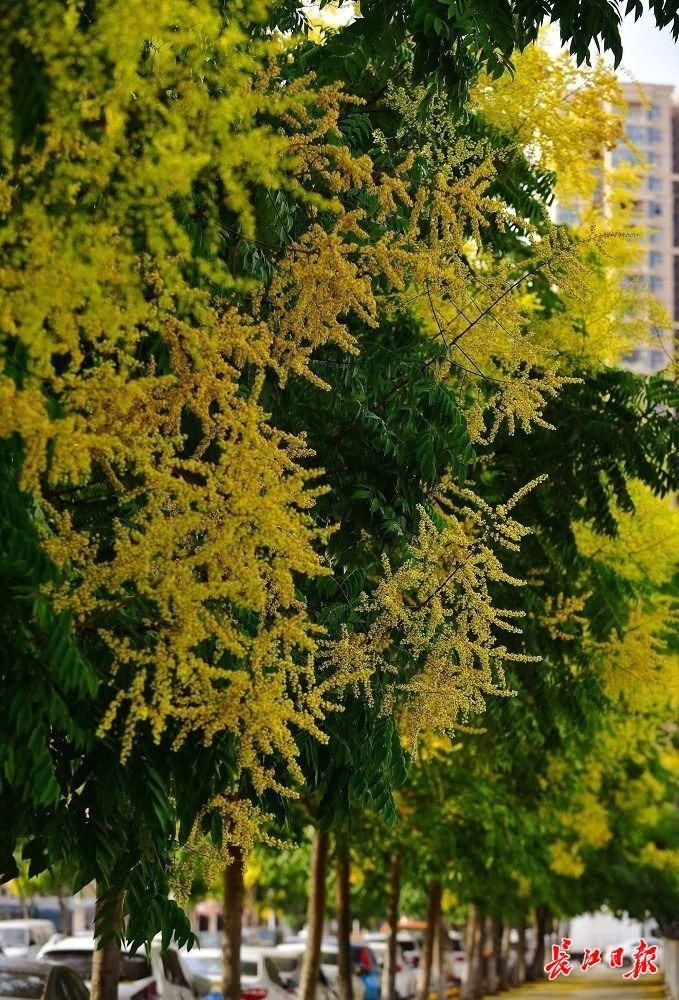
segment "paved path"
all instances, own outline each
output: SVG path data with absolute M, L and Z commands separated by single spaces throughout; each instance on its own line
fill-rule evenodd
M 585 1000 L 645 1000 L 662 1000 L 664 993 L 661 976 L 657 975 L 649 975 L 642 977 L 636 982 L 626 980 L 622 978 L 622 969 L 613 972 L 597 973 L 592 971 L 585 973 L 574 972 L 567 978 L 562 977 L 554 981 L 528 984 L 501 996 L 518 1000 L 520 995 L 528 1000 Z

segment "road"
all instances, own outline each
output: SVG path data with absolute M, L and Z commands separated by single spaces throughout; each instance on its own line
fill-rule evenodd
M 508 998 L 521 993 L 529 1000 L 586 1000 L 650 1000 L 660 1000 L 665 995 L 660 975 L 649 975 L 642 977 L 636 982 L 624 980 L 619 969 L 614 972 L 595 973 L 591 972 L 583 973 L 574 972 L 567 978 L 561 977 L 553 982 L 544 982 L 524 985 L 521 989 L 505 994 Z

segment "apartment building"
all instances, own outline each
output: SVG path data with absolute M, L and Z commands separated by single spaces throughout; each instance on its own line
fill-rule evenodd
M 673 344 L 679 322 L 679 106 L 674 99 L 672 86 L 666 85 L 621 83 L 623 93 L 628 105 L 626 131 L 631 147 L 622 145 L 606 155 L 616 164 L 624 159 L 635 158 L 634 148 L 642 155 L 648 166 L 644 182 L 636 194 L 636 214 L 649 230 L 638 275 L 653 294 L 664 306 L 673 323 L 673 328 L 658 332 L 657 340 L 646 345 L 640 345 L 627 360 L 630 367 L 645 372 L 653 372 L 665 367 L 674 350 Z
M 621 142 L 617 148 L 604 154 L 609 164 L 617 165 L 626 160 L 637 163 L 641 156 L 648 167 L 643 183 L 635 193 L 635 217 L 647 232 L 637 274 L 629 280 L 638 278 L 664 307 L 670 319 L 668 329 L 659 331 L 649 344 L 641 344 L 624 360 L 625 366 L 644 373 L 660 371 L 674 355 L 679 334 L 679 98 L 671 85 L 620 83 L 628 108 L 626 127 L 627 142 Z M 577 220 L 581 208 L 576 204 L 568 208 L 557 203 L 554 207 L 554 216 L 557 222 L 572 223 Z

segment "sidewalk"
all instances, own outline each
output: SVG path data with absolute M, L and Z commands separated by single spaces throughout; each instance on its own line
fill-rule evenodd
M 552 982 L 531 983 L 502 995 L 511 998 L 521 993 L 531 1000 L 566 1000 L 572 997 L 581 1000 L 619 1000 L 661 1000 L 664 996 L 663 980 L 660 975 L 646 976 L 641 978 L 636 982 L 625 980 L 619 972 L 608 972 L 595 974 L 574 972 L 567 978 L 562 977 Z

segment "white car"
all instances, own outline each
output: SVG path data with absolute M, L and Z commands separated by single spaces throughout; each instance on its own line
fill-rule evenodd
M 269 954 L 273 949 L 259 947 L 242 946 L 240 956 L 241 992 L 241 1000 L 290 1000 L 290 995 L 279 973 L 278 967 Z M 180 960 L 190 978 L 199 977 L 210 982 L 214 992 L 220 992 L 222 979 L 222 950 L 215 948 L 196 948 L 180 952 Z
M 337 941 L 333 940 L 329 941 L 325 940 L 321 946 L 320 967 L 324 978 L 332 991 L 336 994 L 338 989 L 339 973 L 339 957 Z M 365 1000 L 365 987 L 360 977 L 353 972 L 352 977 L 352 989 L 354 1000 Z
M 401 947 L 405 961 L 415 969 L 419 968 L 422 956 L 420 942 L 418 938 L 410 931 L 405 930 L 397 932 L 397 941 Z
M 286 989 L 289 993 L 296 994 L 300 983 L 306 945 L 303 941 L 284 943 L 265 950 L 276 966 L 281 980 Z M 316 989 L 316 1000 L 336 1000 L 337 992 L 329 985 L 321 969 L 320 979 Z
M 169 948 L 162 956 L 158 942 L 153 942 L 150 962 L 143 951 L 133 953 L 123 950 L 121 954 L 120 979 L 118 989 L 118 1000 L 155 1000 L 159 997 L 163 1000 L 194 1000 L 194 993 L 182 969 L 175 948 Z M 91 986 L 92 965 L 95 942 L 91 933 L 53 940 L 43 947 L 37 957 L 38 961 L 64 965 L 74 970 L 83 980 L 89 990 Z
M 0 922 L 0 948 L 5 957 L 16 958 L 32 958 L 56 933 L 56 927 L 52 921 L 40 919 L 13 919 Z
M 395 990 L 399 1000 L 404 1000 L 415 995 L 417 991 L 418 974 L 414 965 L 406 961 L 402 944 L 397 939 L 396 949 Z M 386 934 L 368 934 L 364 939 L 375 955 L 379 965 L 383 971 L 382 982 L 382 996 L 386 996 L 386 965 L 388 954 L 388 938 Z
M 59 965 L 52 965 L 22 958 L 0 958 L 0 1000 L 89 1000 L 89 993 L 82 980 L 69 968 Z
M 607 967 L 610 963 L 612 952 L 622 949 L 622 960 L 624 968 L 631 967 L 634 963 L 634 954 L 640 943 L 640 937 L 630 939 L 617 945 L 612 945 L 606 948 L 603 955 L 603 962 Z M 654 946 L 657 948 L 656 957 L 656 965 L 662 966 L 662 940 L 649 936 L 645 936 L 644 940 L 648 946 Z
M 456 932 L 450 931 L 448 936 L 450 943 L 450 950 L 447 954 L 447 962 L 455 983 L 462 983 L 466 981 L 467 975 L 467 957 L 462 940 Z

